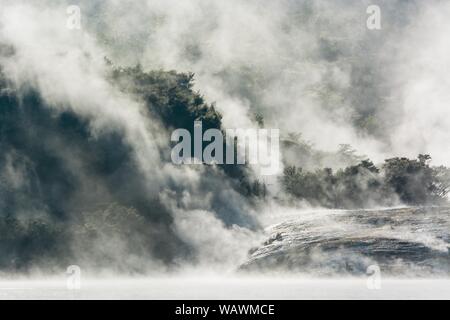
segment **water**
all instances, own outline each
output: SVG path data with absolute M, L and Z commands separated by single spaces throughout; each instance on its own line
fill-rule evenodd
M 0 299 L 194 299 L 265 299 L 269 300 L 288 299 L 450 299 L 450 208 L 398 208 L 397 209 L 344 211 L 334 210 L 298 212 L 282 217 L 280 223 L 272 223 L 267 229 L 267 240 L 251 251 L 247 260 L 233 272 L 220 276 L 204 273 L 200 276 L 190 274 L 133 278 L 81 276 L 81 290 L 69 290 L 66 276 L 47 278 L 0 279 Z M 367 274 L 368 270 L 380 271 L 375 274 Z
M 0 299 L 124 299 L 214 299 L 266 299 L 270 300 L 285 299 L 429 299 L 450 299 L 450 280 L 444 279 L 410 279 L 406 280 L 382 279 L 380 289 L 369 289 L 367 285 L 367 279 L 333 279 L 259 278 L 214 278 L 210 279 L 192 278 L 142 278 L 138 279 L 116 279 L 90 280 L 82 281 L 82 286 L 80 290 L 68 290 L 64 280 L 32 280 L 0 281 Z

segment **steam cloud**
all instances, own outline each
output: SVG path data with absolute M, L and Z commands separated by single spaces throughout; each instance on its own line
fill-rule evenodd
M 340 143 L 347 143 L 376 161 L 395 155 L 432 154 L 437 164 L 450 165 L 449 148 L 442 148 L 450 138 L 450 119 L 446 106 L 450 99 L 446 71 L 450 66 L 450 46 L 445 40 L 450 30 L 450 4 L 443 1 L 378 1 L 382 14 L 382 30 L 373 31 L 366 28 L 366 8 L 372 1 L 267 1 L 177 1 L 171 0 L 133 1 L 40 1 L 0 0 L 0 67 L 19 97 L 30 88 L 38 91 L 46 107 L 40 107 L 49 119 L 62 112 L 72 112 L 88 124 L 89 137 L 107 146 L 106 152 L 120 147 L 129 167 L 112 179 L 102 183 L 84 167 L 83 147 L 64 145 L 67 137 L 53 136 L 50 129 L 29 127 L 44 136 L 35 136 L 32 141 L 45 140 L 46 147 L 64 161 L 74 190 L 57 211 L 72 210 L 80 206 L 113 201 L 118 198 L 127 205 L 143 204 L 149 198 L 158 198 L 159 210 L 137 205 L 140 210 L 151 212 L 154 228 L 148 231 L 150 240 L 162 248 L 156 257 L 173 262 L 194 252 L 195 263 L 224 268 L 235 266 L 244 259 L 246 253 L 260 238 L 260 215 L 264 215 L 263 209 L 253 207 L 227 184 L 219 170 L 203 179 L 206 168 L 172 165 L 160 156 L 168 141 L 168 130 L 146 113 L 141 102 L 115 88 L 106 77 L 104 56 L 121 66 L 141 65 L 144 70 L 173 70 L 196 73 L 196 87 L 210 101 L 215 101 L 226 128 L 255 128 L 254 112 L 263 115 L 266 127 L 282 128 L 285 133 L 298 132 L 321 149 L 334 151 Z M 14 190 L 32 188 L 34 170 L 27 156 L 10 150 L 2 161 L 1 182 Z M 80 5 L 82 30 L 66 29 L 67 5 Z M 51 207 L 22 202 L 15 213 L 46 216 Z M 33 108 L 24 111 L 32 114 Z

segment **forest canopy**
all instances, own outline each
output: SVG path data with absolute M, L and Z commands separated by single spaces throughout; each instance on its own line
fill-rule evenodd
M 314 171 L 305 171 L 301 167 L 289 166 L 285 168 L 281 181 L 284 190 L 294 198 L 304 200 L 313 205 L 326 207 L 347 209 L 356 208 L 368 208 L 376 206 L 390 206 L 402 203 L 408 205 L 441 205 L 447 203 L 447 195 L 450 190 L 450 169 L 442 166 L 433 167 L 428 164 L 432 158 L 428 155 L 419 155 L 417 159 L 399 158 L 399 157 L 388 159 L 379 167 L 375 166 L 370 160 L 363 160 L 358 164 L 334 171 L 330 168 L 318 169 Z

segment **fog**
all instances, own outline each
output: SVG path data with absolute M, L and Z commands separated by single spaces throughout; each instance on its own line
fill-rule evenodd
M 378 162 L 393 156 L 415 157 L 420 153 L 432 154 L 434 165 L 450 165 L 449 148 L 445 147 L 450 138 L 449 83 L 446 73 L 450 66 L 450 45 L 446 39 L 450 30 L 450 3 L 438 0 L 424 1 L 380 0 L 382 30 L 369 30 L 366 25 L 368 1 L 306 1 L 301 0 L 261 1 L 188 1 L 162 0 L 140 1 L 119 0 L 49 1 L 0 0 L 0 63 L 2 94 L 22 106 L 18 119 L 3 118 L 5 125 L 17 120 L 18 131 L 27 133 L 27 139 L 16 144 L 14 132 L 5 129 L 4 152 L 0 162 L 0 217 L 11 215 L 23 221 L 37 217 L 51 222 L 56 221 L 80 236 L 72 242 L 70 262 L 61 257 L 60 264 L 79 264 L 93 270 L 101 269 L 128 274 L 141 273 L 194 272 L 232 273 L 247 260 L 249 250 L 258 246 L 270 236 L 267 229 L 290 214 L 307 217 L 309 204 L 277 203 L 284 198 L 276 176 L 269 178 L 268 199 L 251 201 L 238 192 L 226 174 L 217 167 L 176 166 L 165 158 L 171 130 L 160 119 L 147 110 L 144 102 L 111 83 L 105 57 L 117 68 L 140 66 L 144 71 L 159 70 L 195 73 L 195 89 L 221 113 L 223 128 L 257 128 L 256 114 L 263 116 L 265 128 L 279 128 L 283 137 L 297 132 L 316 149 L 332 153 L 342 144 L 349 144 L 360 154 Z M 82 228 L 94 221 L 103 223 L 91 255 L 84 252 Z M 56 118 L 67 113 L 81 123 L 72 135 L 59 127 Z M 67 28 L 69 4 L 80 6 L 81 30 Z M 116 216 L 124 231 L 118 235 L 101 217 L 110 213 Z M 31 273 L 62 271 L 48 262 L 45 267 L 31 268 Z M 250 165 L 243 170 L 251 178 L 261 178 Z M 56 172 L 49 180 L 40 179 L 42 173 Z M 105 165 L 97 170 L 92 168 L 97 161 Z M 4 270 L 6 275 L 16 272 L 15 267 Z M 325 227 L 328 220 L 315 217 Z M 323 232 L 335 232 L 331 227 Z M 144 215 L 146 223 L 138 219 Z
M 0 282 L 0 299 L 36 299 L 40 300 L 53 299 L 82 300 L 99 299 L 125 300 L 130 299 L 177 300 L 281 300 L 352 299 L 364 300 L 369 299 L 382 299 L 386 300 L 397 299 L 405 300 L 414 299 L 423 299 L 444 300 L 450 298 L 449 281 L 444 279 L 434 280 L 425 279 L 419 280 L 409 280 L 383 279 L 380 289 L 368 289 L 367 279 L 354 279 L 348 278 L 329 280 L 305 278 L 242 278 L 227 279 L 215 277 L 211 278 L 199 277 L 182 277 L 184 278 L 133 279 L 97 280 L 87 280 L 82 282 L 80 290 L 67 290 L 64 278 L 33 281 Z

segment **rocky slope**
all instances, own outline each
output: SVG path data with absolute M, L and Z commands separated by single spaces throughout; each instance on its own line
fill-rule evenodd
M 424 207 L 422 208 L 402 208 L 378 210 L 357 210 L 353 211 L 335 210 L 304 212 L 268 228 L 269 237 L 260 247 L 251 250 L 249 258 L 239 269 L 246 271 L 279 272 L 299 272 L 320 276 L 343 275 L 358 275 L 365 274 L 371 265 L 379 266 L 382 274 L 396 276 L 414 276 L 425 277 L 450 275 L 450 207 Z

